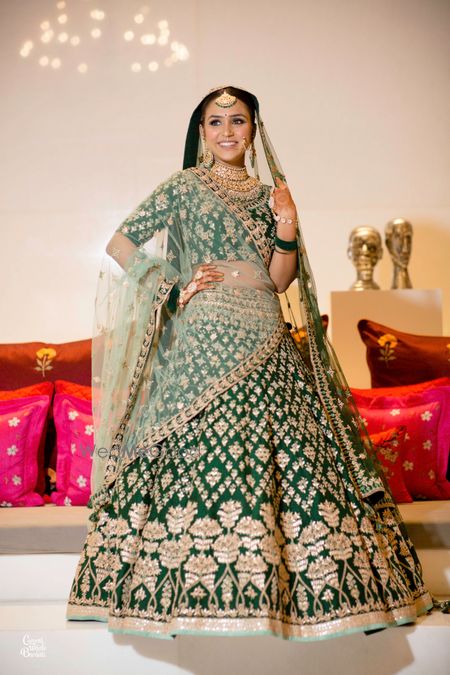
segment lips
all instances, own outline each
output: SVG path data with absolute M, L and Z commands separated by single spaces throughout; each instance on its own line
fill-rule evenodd
M 236 144 L 237 146 L 237 142 L 233 141 L 228 141 L 226 142 L 220 142 L 218 145 L 221 147 L 226 148 L 230 148 L 235 146 Z

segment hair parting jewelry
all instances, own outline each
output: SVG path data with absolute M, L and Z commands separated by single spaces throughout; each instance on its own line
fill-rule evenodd
M 237 99 L 236 97 L 231 95 L 227 92 L 223 92 L 215 101 L 216 105 L 222 108 L 230 108 L 236 103 Z

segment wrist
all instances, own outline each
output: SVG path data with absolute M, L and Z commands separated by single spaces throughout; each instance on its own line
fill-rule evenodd
M 296 222 L 290 224 L 277 222 L 276 234 L 280 239 L 289 240 L 295 240 L 297 233 L 297 227 Z

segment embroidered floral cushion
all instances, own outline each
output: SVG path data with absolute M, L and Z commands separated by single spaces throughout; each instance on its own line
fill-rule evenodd
M 91 401 L 86 400 L 67 394 L 56 394 L 54 401 L 54 418 L 57 437 L 56 492 L 52 493 L 51 498 L 52 502 L 58 505 L 75 506 L 87 505 L 90 495 L 90 479 L 94 446 L 94 432 Z
M 366 355 L 371 377 L 372 387 L 385 387 L 411 384 L 442 377 L 450 377 L 450 337 L 438 336 L 417 335 L 399 331 L 395 329 L 369 320 L 364 319 L 358 322 L 358 330 L 367 350 Z
M 53 395 L 54 387 L 52 382 L 45 381 L 33 385 L 12 390 L 0 390 L 0 400 L 10 400 L 38 395 L 45 395 L 49 396 L 51 401 Z M 44 495 L 46 486 L 46 436 L 52 408 L 50 404 L 41 435 L 37 456 L 38 470 L 38 476 L 35 487 L 35 491 L 39 494 Z
M 413 500 L 405 485 L 402 470 L 402 465 L 403 447 L 406 431 L 406 427 L 395 427 L 369 436 L 385 474 L 394 499 L 399 503 L 411 503 Z
M 42 506 L 45 502 L 42 496 L 36 492 L 36 484 L 38 477 L 38 451 L 50 404 L 50 396 L 44 394 L 0 401 L 0 506 L 6 507 L 19 506 Z
M 366 396 L 353 392 L 354 398 L 360 413 L 366 424 L 370 434 L 390 429 L 393 424 L 406 427 L 405 439 L 401 451 L 401 462 L 404 480 L 407 490 L 414 499 L 450 499 L 450 483 L 447 476 L 450 450 L 450 386 L 441 386 L 436 388 L 400 396 Z
M 87 339 L 59 344 L 36 342 L 9 344 L 0 344 L 0 388 L 9 389 L 26 386 L 36 383 L 41 383 L 46 380 L 51 381 L 58 379 L 64 379 L 86 385 L 91 385 L 91 340 Z
M 65 380 L 55 380 L 55 394 L 68 394 L 84 400 L 92 400 L 92 387 Z M 450 379 L 449 382 L 450 385 Z

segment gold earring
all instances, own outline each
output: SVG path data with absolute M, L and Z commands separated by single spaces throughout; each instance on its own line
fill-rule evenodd
M 250 162 L 251 166 L 254 172 L 255 177 L 259 180 L 259 175 L 257 161 L 256 149 L 253 140 L 250 147 L 250 154 L 249 152 Z
M 214 157 L 208 147 L 207 149 L 205 137 L 201 134 L 202 154 L 201 161 L 207 169 L 211 169 L 212 166 L 214 162 Z

